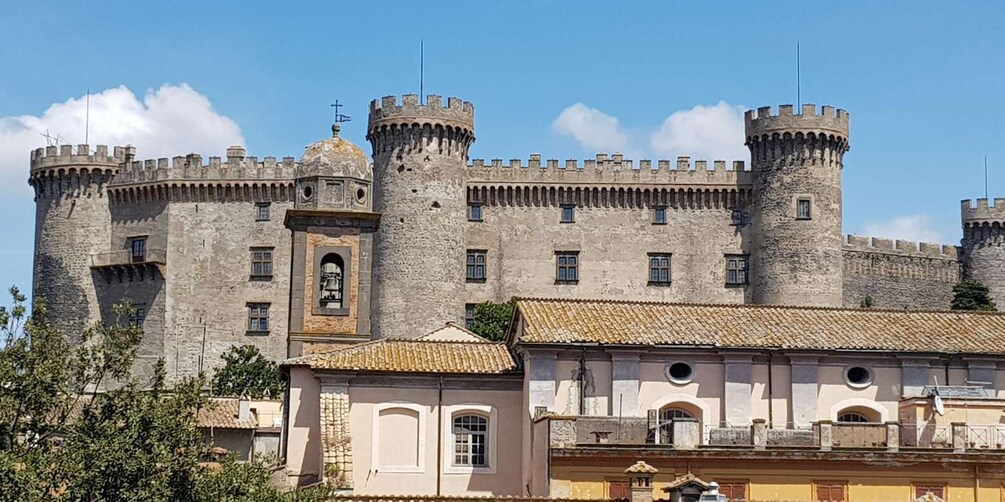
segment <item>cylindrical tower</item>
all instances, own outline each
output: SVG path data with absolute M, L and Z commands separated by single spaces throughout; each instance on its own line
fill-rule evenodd
M 466 168 L 469 147 L 474 141 L 474 108 L 471 103 L 450 97 L 445 108 L 439 96 L 428 96 L 425 104 L 420 103 L 417 95 L 404 95 L 400 105 L 394 96 L 371 102 L 367 138 L 373 146 L 374 178 L 374 210 L 382 214 L 374 246 L 371 324 L 374 337 L 418 337 L 450 321 L 463 321 L 465 268 Z
M 108 156 L 108 147 L 100 144 L 92 154 L 88 145 L 60 145 L 31 151 L 29 184 L 34 188 L 36 206 L 35 239 L 33 273 L 33 297 L 44 301 L 51 319 L 71 340 L 75 340 L 85 327 L 100 320 L 100 312 L 90 268 L 92 255 L 109 252 L 111 226 L 106 187 L 132 148 L 115 147 L 112 155 Z
M 751 299 L 756 304 L 823 306 L 842 307 L 842 200 L 841 177 L 843 155 L 849 148 L 849 117 L 846 111 L 825 106 L 818 115 L 815 105 L 803 105 L 801 114 L 794 114 L 792 105 L 780 105 L 778 115 L 772 115 L 770 106 L 745 113 L 746 143 L 750 150 L 753 179 L 753 200 L 750 255 Z
M 1005 198 L 996 198 L 992 207 L 987 198 L 979 198 L 974 206 L 970 200 L 962 200 L 961 211 L 963 229 L 962 252 L 964 278 L 979 281 L 990 289 L 991 295 L 999 310 L 1005 309 Z

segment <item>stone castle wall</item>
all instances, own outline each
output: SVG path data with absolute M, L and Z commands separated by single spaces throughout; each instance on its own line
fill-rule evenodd
M 952 298 L 952 288 L 961 278 L 960 265 L 957 248 L 953 246 L 850 235 L 845 239 L 843 265 L 844 307 L 858 308 L 867 297 L 871 297 L 875 308 L 900 308 L 941 310 L 948 309 Z
M 1005 199 L 997 198 L 991 201 L 985 198 L 974 201 L 964 200 L 961 204 L 961 212 L 963 227 L 962 251 L 965 262 L 964 274 L 967 278 L 980 281 L 989 288 L 992 297 L 1000 310 L 1005 309 Z

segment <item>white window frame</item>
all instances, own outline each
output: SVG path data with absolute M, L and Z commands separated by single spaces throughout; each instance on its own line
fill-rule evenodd
M 468 404 L 442 406 L 441 417 L 442 430 L 444 431 L 442 445 L 442 455 L 443 474 L 496 474 L 497 469 L 498 447 L 497 437 L 499 424 L 497 408 L 488 405 Z M 454 444 L 453 419 L 458 416 L 467 414 L 480 415 L 488 420 L 487 454 L 486 458 L 488 466 L 459 466 L 454 464 Z
M 397 401 L 377 404 L 373 409 L 372 427 L 371 460 L 372 468 L 378 473 L 382 472 L 401 473 L 425 473 L 426 447 L 426 419 L 428 411 L 424 405 L 408 402 Z M 390 466 L 381 464 L 379 456 L 380 447 L 379 424 L 380 412 L 394 409 L 403 409 L 417 412 L 418 416 L 417 466 Z

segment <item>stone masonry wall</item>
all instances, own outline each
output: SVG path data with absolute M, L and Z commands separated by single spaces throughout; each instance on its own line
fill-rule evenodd
M 858 308 L 868 295 L 873 299 L 873 308 L 880 308 L 940 310 L 948 309 L 952 298 L 952 288 L 960 278 L 960 264 L 957 258 L 957 248 L 951 246 L 855 236 L 848 236 L 843 251 L 843 294 L 845 307 Z
M 978 280 L 990 289 L 990 293 L 999 310 L 1005 309 L 1005 199 L 1001 198 L 994 199 L 992 204 L 986 199 L 976 199 L 976 205 L 969 200 L 962 201 L 961 210 L 964 233 L 962 244 L 965 276 L 969 279 Z

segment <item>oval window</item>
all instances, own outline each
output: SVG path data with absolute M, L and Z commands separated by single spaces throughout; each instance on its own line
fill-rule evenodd
M 303 195 L 305 199 L 309 199 L 311 198 L 313 194 L 313 190 L 311 186 L 305 186 L 303 189 Z
M 690 383 L 693 378 L 693 368 L 688 364 L 684 362 L 675 362 L 668 365 L 665 370 L 667 378 L 672 382 L 680 384 Z
M 356 196 L 357 200 L 359 203 L 363 203 L 365 200 L 366 193 L 364 189 L 363 188 L 359 188 L 356 192 Z
M 866 387 L 872 383 L 872 372 L 867 368 L 859 366 L 848 367 L 845 376 L 848 384 L 853 387 Z

